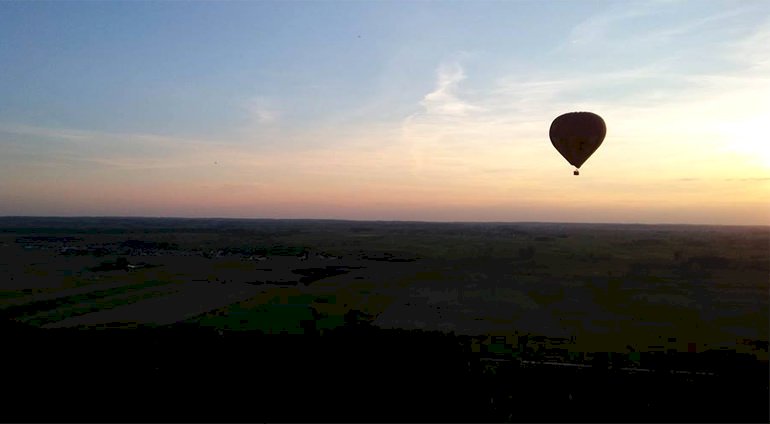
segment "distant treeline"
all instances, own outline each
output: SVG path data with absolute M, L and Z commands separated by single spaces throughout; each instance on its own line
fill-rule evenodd
M 58 232 L 65 231 L 82 232 L 117 233 L 137 231 L 159 232 L 243 230 L 288 231 L 301 231 L 314 230 L 321 227 L 337 231 L 365 232 L 376 231 L 439 232 L 445 234 L 453 231 L 481 233 L 498 233 L 518 235 L 552 233 L 556 235 L 563 235 L 573 231 L 631 231 L 641 233 L 652 233 L 658 236 L 673 232 L 695 232 L 726 233 L 738 231 L 763 231 L 767 232 L 770 228 L 766 226 L 737 226 L 614 224 L 515 222 L 447 222 L 393 221 L 358 221 L 311 219 L 248 219 L 226 218 L 153 218 L 131 217 L 37 217 L 8 216 L 0 218 L 0 232 Z

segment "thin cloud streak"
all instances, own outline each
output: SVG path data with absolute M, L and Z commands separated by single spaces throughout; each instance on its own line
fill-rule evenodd
M 265 125 L 274 123 L 278 121 L 282 113 L 274 106 L 270 100 L 264 97 L 255 97 L 249 101 L 246 107 L 253 120 L 255 120 L 257 124 Z
M 650 15 L 655 12 L 655 8 L 649 3 L 644 3 L 627 1 L 622 3 L 614 4 L 605 12 L 589 17 L 575 26 L 572 30 L 568 38 L 568 44 L 573 45 L 586 45 L 611 38 L 608 34 L 622 25 L 624 21 Z
M 453 117 L 462 116 L 466 116 L 470 113 L 481 110 L 481 108 L 459 98 L 457 91 L 460 83 L 466 78 L 465 72 L 458 62 L 452 63 L 445 63 L 440 66 L 437 72 L 436 90 L 426 94 L 420 104 L 424 109 L 424 114 L 429 115 L 448 116 Z

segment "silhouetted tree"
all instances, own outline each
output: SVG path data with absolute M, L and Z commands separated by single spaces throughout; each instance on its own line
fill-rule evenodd
M 115 263 L 115 267 L 118 269 L 127 269 L 128 267 L 128 262 L 126 258 L 124 257 L 118 257 Z

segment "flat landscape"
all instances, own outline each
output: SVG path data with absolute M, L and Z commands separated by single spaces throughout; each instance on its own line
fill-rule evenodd
M 0 217 L 0 310 L 8 339 L 6 369 L 15 388 L 7 413 L 10 420 L 72 420 L 297 421 L 761 421 L 768 422 L 768 328 L 770 276 L 770 231 L 769 227 L 521 223 L 445 223 L 282 220 Z

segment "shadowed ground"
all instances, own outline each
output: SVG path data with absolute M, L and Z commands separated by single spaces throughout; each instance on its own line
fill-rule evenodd
M 615 225 L 374 223 L 307 221 L 2 218 L 0 224 L 0 316 L 4 324 L 6 385 L 14 388 L 4 415 L 14 421 L 263 421 L 768 421 L 767 321 L 770 230 L 765 227 L 634 226 Z
M 394 330 L 341 329 L 322 337 L 292 336 L 259 336 L 243 333 L 226 333 L 223 337 L 212 331 L 155 328 L 151 330 L 110 330 L 130 334 L 104 333 L 96 336 L 74 331 L 35 336 L 35 342 L 19 337 L 8 360 L 15 364 L 4 381 L 15 385 L 4 415 L 14 420 L 141 421 L 404 421 L 496 422 L 511 421 L 755 422 L 766 410 L 767 368 L 750 363 L 717 376 L 679 375 L 661 371 L 635 374 L 596 368 L 525 367 L 514 362 L 485 361 L 469 352 L 468 341 L 436 333 L 412 333 Z

